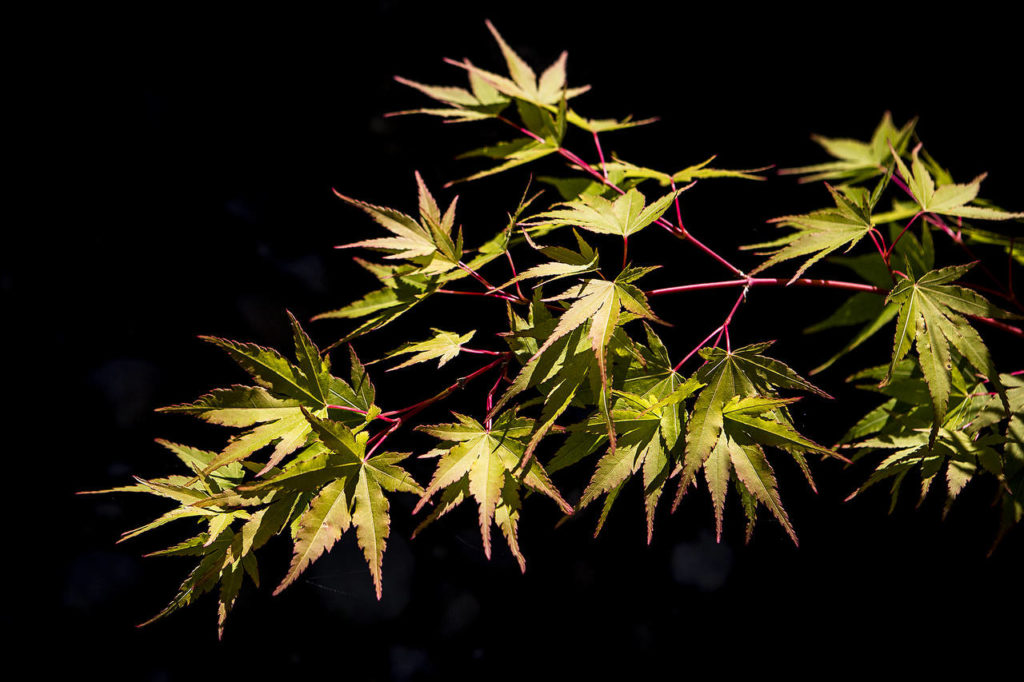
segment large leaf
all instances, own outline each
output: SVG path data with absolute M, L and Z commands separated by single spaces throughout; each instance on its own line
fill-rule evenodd
M 932 402 L 934 418 L 928 444 L 933 443 L 946 411 L 950 392 L 951 346 L 980 373 L 992 381 L 1009 413 L 1005 392 L 986 345 L 964 316 L 995 317 L 1017 317 L 996 307 L 975 291 L 949 283 L 961 278 L 971 268 L 971 264 L 928 271 L 915 280 L 903 279 L 892 289 L 886 301 L 899 306 L 892 358 L 886 375 L 881 382 L 883 386 L 889 381 L 898 363 L 916 346 L 918 359 Z

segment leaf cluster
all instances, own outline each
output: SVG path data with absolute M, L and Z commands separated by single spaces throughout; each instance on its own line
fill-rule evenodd
M 974 264 L 936 266 L 936 234 L 1000 245 L 1019 260 L 1013 238 L 966 224 L 963 219 L 1006 222 L 1024 215 L 1002 211 L 978 199 L 982 177 L 960 185 L 916 143 L 916 121 L 897 128 L 887 113 L 868 141 L 815 137 L 833 160 L 782 172 L 825 182 L 829 206 L 770 221 L 788 232 L 775 241 L 747 246 L 766 258 L 747 275 L 707 247 L 680 224 L 681 203 L 709 179 L 763 180 L 761 169 L 729 170 L 710 167 L 713 158 L 668 173 L 602 154 L 598 135 L 650 122 L 585 118 L 574 103 L 590 86 L 569 87 L 565 53 L 538 75 L 488 22 L 507 70 L 502 76 L 465 61 L 450 62 L 469 77 L 468 88 L 430 85 L 398 78 L 436 104 L 408 111 L 460 122 L 495 121 L 515 132 L 511 139 L 462 154 L 493 163 L 459 181 L 476 180 L 555 158 L 568 163 L 569 175 L 540 176 L 561 198 L 545 205 L 527 190 L 499 230 L 459 225 L 456 196 L 443 210 L 418 172 L 415 214 L 335 194 L 370 218 L 379 233 L 338 247 L 368 249 L 377 259 L 355 259 L 378 281 L 378 288 L 313 319 L 355 321 L 339 340 L 322 350 L 290 314 L 295 358 L 252 343 L 203 336 L 237 363 L 251 382 L 213 390 L 191 402 L 160 409 L 234 429 L 220 452 L 160 440 L 188 471 L 106 491 L 146 493 L 173 500 L 178 506 L 122 538 L 129 539 L 182 518 L 196 523 L 190 538 L 152 554 L 188 556 L 199 561 L 160 618 L 218 589 L 220 633 L 246 576 L 260 584 L 256 553 L 274 535 L 289 535 L 293 557 L 274 594 L 294 583 L 350 530 L 366 561 L 379 599 L 394 494 L 417 495 L 414 514 L 426 511 L 414 535 L 471 498 L 485 556 L 492 557 L 494 526 L 524 571 L 519 519 L 530 494 L 545 496 L 568 518 L 599 502 L 598 533 L 631 478 L 641 490 L 647 541 L 652 541 L 660 501 L 670 483 L 675 486 L 672 510 L 704 480 L 719 540 L 730 490 L 745 513 L 748 541 L 763 508 L 796 544 L 796 529 L 783 504 L 777 466 L 790 461 L 815 488 L 808 459 L 887 453 L 859 491 L 891 478 L 893 502 L 908 471 L 920 470 L 922 498 L 938 475 L 945 476 L 948 505 L 975 475 L 995 477 L 1003 510 L 1002 534 L 1020 522 L 1024 508 L 1024 381 L 998 367 L 975 325 L 1018 316 L 995 305 L 964 280 Z M 853 426 L 836 448 L 819 445 L 796 425 L 789 407 L 803 397 L 829 401 L 832 397 L 772 354 L 770 340 L 733 347 L 728 327 L 753 285 L 790 283 L 836 285 L 802 276 L 827 260 L 846 268 L 860 280 L 833 287 L 853 294 L 808 332 L 862 325 L 839 351 L 810 374 L 823 371 L 891 324 L 895 335 L 889 360 L 855 373 L 850 380 L 886 398 Z M 693 313 L 671 316 L 642 282 L 661 265 L 630 262 L 628 244 L 661 230 L 696 245 L 742 278 L 718 284 L 744 287 L 727 319 L 690 353 L 675 360 L 655 329 L 677 323 L 712 326 Z M 452 298 L 503 307 L 508 327 L 492 337 L 466 312 L 456 330 L 410 331 L 407 342 L 363 364 L 352 348 L 414 308 Z M 434 374 L 450 373 L 455 380 L 434 390 L 409 383 L 420 402 L 384 410 L 366 367 L 396 359 L 389 372 L 438 360 Z M 480 377 L 489 387 L 477 413 L 415 419 Z M 384 445 L 402 427 L 411 427 L 436 441 L 424 452 L 391 452 Z M 573 467 L 586 482 L 578 499 L 566 500 L 552 476 Z M 600 163 L 587 163 L 566 147 L 571 134 L 596 141 Z M 329 351 L 349 344 L 349 378 L 333 375 Z M 801 259 L 787 278 L 756 278 L 757 273 Z M 416 480 L 411 455 L 434 462 L 433 473 Z M 621 264 L 599 254 L 621 245 Z M 695 354 L 702 363 L 682 369 Z

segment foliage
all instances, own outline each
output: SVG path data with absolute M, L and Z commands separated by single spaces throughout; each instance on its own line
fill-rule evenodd
M 992 354 L 980 331 L 1024 337 L 1014 312 L 992 304 L 979 288 L 1022 310 L 1011 286 L 993 278 L 995 288 L 973 282 L 975 259 L 936 266 L 936 236 L 964 246 L 963 235 L 1021 260 L 1012 229 L 978 228 L 968 221 L 1020 221 L 1024 214 L 1004 211 L 978 199 L 982 177 L 961 185 L 924 150 L 913 120 L 898 128 L 887 112 L 869 141 L 815 137 L 834 160 L 781 172 L 825 183 L 831 205 L 771 221 L 788 232 L 778 240 L 746 246 L 768 257 L 747 274 L 680 224 L 680 201 L 711 179 L 764 180 L 759 169 L 723 170 L 699 160 L 672 174 L 603 155 L 598 135 L 651 122 L 589 118 L 575 111 L 575 101 L 589 86 L 568 86 L 565 53 L 538 76 L 489 23 L 508 75 L 483 70 L 467 60 L 452 63 L 468 75 L 469 89 L 397 79 L 441 105 L 404 111 L 464 122 L 491 121 L 507 127 L 513 138 L 465 153 L 490 163 L 462 181 L 495 176 L 555 155 L 568 163 L 574 175 L 542 177 L 563 199 L 538 209 L 528 191 L 497 234 L 457 228 L 455 198 L 443 212 L 422 177 L 416 173 L 418 216 L 336 194 L 384 229 L 376 236 L 343 245 L 380 254 L 379 261 L 359 260 L 381 287 L 315 319 L 355 320 L 337 342 L 321 350 L 290 313 L 295 360 L 253 343 L 204 336 L 248 373 L 251 383 L 215 389 L 194 401 L 160 409 L 237 430 L 217 452 L 159 440 L 188 471 L 101 492 L 139 492 L 167 498 L 177 505 L 152 522 L 123 534 L 124 541 L 179 519 L 195 523 L 191 537 L 153 555 L 190 556 L 197 564 L 158 619 L 218 589 L 220 633 L 246 576 L 259 585 L 258 550 L 275 535 L 290 534 L 294 555 L 274 594 L 288 587 L 352 529 L 380 599 L 392 497 L 404 492 L 418 497 L 414 514 L 430 506 L 416 533 L 470 498 L 476 504 L 484 554 L 490 558 L 495 525 L 524 571 L 518 524 L 530 492 L 547 497 L 566 515 L 578 514 L 599 500 L 598 532 L 631 477 L 642 487 L 647 541 L 652 542 L 659 500 L 675 478 L 674 510 L 704 474 L 719 540 L 730 487 L 745 511 L 748 541 L 763 507 L 796 544 L 796 525 L 785 510 L 776 467 L 790 458 L 814 488 L 809 456 L 848 462 L 873 457 L 881 461 L 854 494 L 889 480 L 893 504 L 908 472 L 919 471 L 923 498 L 939 475 L 945 478 L 947 508 L 973 478 L 991 479 L 1003 512 L 997 541 L 1024 517 L 1024 379 Z M 854 423 L 835 448 L 817 444 L 795 423 L 790 406 L 802 396 L 832 398 L 771 353 L 772 341 L 756 340 L 734 349 L 729 328 L 751 287 L 789 285 L 825 287 L 846 300 L 808 331 L 863 325 L 833 357 L 810 374 L 821 372 L 892 324 L 894 337 L 890 358 L 873 358 L 849 380 L 885 399 Z M 364 365 L 353 348 L 419 304 L 456 295 L 482 306 L 503 305 L 508 324 L 502 349 L 472 347 L 483 336 L 470 312 L 459 330 L 411 330 L 407 342 Z M 661 229 L 726 267 L 736 279 L 644 290 L 639 282 L 659 265 L 630 263 L 628 245 Z M 677 321 L 659 297 L 734 286 L 740 294 L 723 322 L 678 362 L 654 329 Z M 435 360 L 438 370 L 482 356 L 483 364 L 409 406 L 383 410 L 366 366 L 400 359 L 388 372 Z M 482 376 L 491 382 L 478 415 L 452 413 L 454 422 L 418 423 L 415 418 Z M 437 440 L 428 452 L 396 452 L 384 449 L 394 433 L 411 427 Z M 566 500 L 551 476 L 570 468 L 585 469 L 586 485 L 575 504 Z M 826 259 L 855 273 L 855 281 L 804 279 L 804 273 Z M 565 145 L 582 131 L 594 142 L 599 163 L 588 163 Z M 333 375 L 329 352 L 348 344 L 349 378 Z M 413 454 L 437 460 L 430 480 L 415 467 L 403 464 Z M 803 261 L 788 277 L 754 277 L 797 258 Z M 604 259 L 588 239 L 607 251 L 621 241 L 622 259 Z M 690 371 L 682 369 L 695 355 L 704 362 Z M 540 261 L 517 271 L 516 258 Z

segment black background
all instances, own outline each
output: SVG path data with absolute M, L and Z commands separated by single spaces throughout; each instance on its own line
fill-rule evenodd
M 73 497 L 71 493 L 167 473 L 175 463 L 155 436 L 216 448 L 223 433 L 151 410 L 245 378 L 225 357 L 195 337 L 210 334 L 288 348 L 287 308 L 303 320 L 361 296 L 374 282 L 333 246 L 376 233 L 366 217 L 332 197 L 331 190 L 413 212 L 416 168 L 444 202 L 453 195 L 440 185 L 480 167 L 454 154 L 500 137 L 488 124 L 448 125 L 423 117 L 383 118 L 382 113 L 427 105 L 425 98 L 390 79 L 396 73 L 425 83 L 462 84 L 463 75 L 441 59 L 466 57 L 500 71 L 500 56 L 483 23 L 488 16 L 538 72 L 568 48 L 570 84 L 594 85 L 576 106 L 589 116 L 660 116 L 655 126 L 604 136 L 605 149 L 648 166 L 675 170 L 717 153 L 722 167 L 792 166 L 821 160 L 810 133 L 867 138 L 887 108 L 899 125 L 915 114 L 928 149 L 962 181 L 991 170 L 982 194 L 1014 211 L 1024 206 L 1020 197 L 1019 52 L 1008 18 L 978 13 L 946 21 L 869 10 L 846 17 L 730 6 L 585 10 L 549 3 L 480 9 L 432 3 L 383 2 L 316 12 L 185 12 L 178 8 L 60 17 L 61 32 L 42 35 L 31 51 L 49 67 L 26 99 L 31 158 L 25 165 L 34 217 L 9 234 L 2 275 L 13 378 L 35 405 L 16 418 L 7 586 L 14 596 L 4 621 L 25 639 L 55 642 L 61 653 L 39 663 L 103 671 L 112 678 L 167 680 L 189 676 L 324 672 L 367 679 L 537 675 L 663 664 L 678 668 L 822 670 L 826 664 L 870 668 L 884 654 L 911 665 L 984 664 L 1014 655 L 1021 629 L 1000 617 L 1019 612 L 1024 555 L 1019 531 L 987 559 L 997 522 L 990 486 L 971 485 L 943 523 L 939 495 L 915 511 L 911 493 L 890 517 L 884 489 L 842 504 L 869 468 L 816 465 L 820 494 L 810 492 L 793 466 L 777 465 L 783 496 L 801 539 L 798 550 L 766 515 L 747 546 L 736 499 L 729 500 L 724 541 L 716 546 L 707 491 L 691 494 L 673 518 L 664 509 L 651 546 L 645 546 L 640 489 L 626 491 L 601 538 L 592 540 L 596 508 L 557 529 L 554 505 L 531 497 L 520 532 L 529 567 L 523 577 L 500 541 L 493 561 L 484 561 L 475 516 L 468 506 L 410 542 L 412 500 L 394 497 L 382 603 L 373 602 L 371 580 L 352 536 L 279 598 L 268 595 L 289 562 L 287 542 L 273 542 L 262 554 L 263 589 L 245 588 L 218 644 L 213 596 L 146 629 L 133 627 L 163 607 L 191 566 L 184 560 L 138 558 L 183 536 L 170 531 L 115 546 L 118 534 L 161 513 L 166 505 L 129 496 Z M 823 205 L 825 189 L 772 176 L 766 183 L 706 182 L 684 196 L 687 227 L 730 257 L 736 245 L 771 237 L 765 219 Z M 804 339 L 792 333 L 842 300 L 830 292 L 757 290 L 736 318 L 734 343 L 780 338 L 774 354 L 804 374 L 842 344 L 841 334 Z M 796 413 L 809 436 L 831 443 L 870 401 L 843 388 L 845 372 L 887 355 L 885 338 L 818 379 L 839 401 L 804 400 Z M 677 325 L 663 334 L 677 358 L 721 321 L 736 292 L 660 298 L 656 310 Z M 457 187 L 468 242 L 499 229 L 526 182 L 525 173 Z M 664 263 L 650 286 L 730 277 L 694 250 L 650 230 L 633 246 L 635 263 Z M 368 360 L 431 325 L 464 332 L 477 308 L 442 300 L 355 347 Z M 385 410 L 411 403 L 476 366 L 462 357 L 443 370 L 374 375 Z M 339 322 L 307 325 L 323 346 L 349 329 Z M 987 336 L 1006 367 L 1020 348 L 994 331 Z M 478 411 L 484 386 L 474 386 L 447 407 Z M 583 489 L 585 474 L 555 479 L 571 500 Z M 395 445 L 423 452 L 431 441 L 411 435 Z M 589 159 L 590 141 L 578 134 L 568 145 Z M 480 312 L 480 325 L 501 324 L 501 309 Z M 431 464 L 412 463 L 417 479 L 428 480 Z M 478 346 L 500 347 L 481 332 Z M 423 419 L 445 420 L 443 407 Z

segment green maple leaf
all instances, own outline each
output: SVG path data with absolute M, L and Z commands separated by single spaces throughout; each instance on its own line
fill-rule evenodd
M 536 250 L 552 260 L 523 271 L 496 289 L 502 290 L 514 283 L 528 279 L 539 279 L 543 280 L 538 286 L 560 279 L 571 276 L 584 274 L 598 269 L 599 255 L 574 229 L 579 251 L 575 251 L 561 246 L 540 246 L 535 243 L 528 233 L 524 228 L 523 235 L 526 241 Z
M 494 118 L 499 114 L 511 103 L 512 99 L 500 92 L 474 71 L 469 69 L 470 89 L 447 86 L 437 86 L 427 85 L 398 76 L 394 77 L 396 81 L 413 88 L 433 99 L 448 106 L 444 108 L 425 108 L 396 112 L 394 115 L 420 113 L 437 116 L 452 120 L 465 121 L 489 119 Z
M 679 489 L 674 506 L 693 482 L 698 471 L 704 468 L 711 490 L 716 516 L 716 526 L 720 535 L 726 490 L 730 472 L 735 472 L 737 485 L 743 487 L 753 500 L 767 506 L 796 543 L 796 536 L 779 498 L 773 472 L 764 455 L 762 445 L 778 447 L 792 455 L 808 476 L 802 453 L 815 452 L 831 455 L 836 454 L 797 433 L 784 407 L 787 401 L 777 398 L 778 388 L 801 390 L 828 397 L 825 393 L 802 378 L 786 365 L 762 354 L 771 342 L 743 347 L 731 352 L 716 348 L 705 348 L 699 353 L 706 361 L 694 378 L 703 385 L 688 422 Z
M 982 174 L 969 183 L 959 184 L 950 182 L 937 186 L 934 179 L 919 155 L 920 143 L 912 151 L 912 171 L 899 156 L 895 157 L 897 166 L 921 211 L 957 217 L 991 220 L 1006 220 L 1014 218 L 1024 218 L 1024 212 L 1012 213 L 986 207 L 967 205 L 977 198 L 981 182 L 988 174 Z
M 471 77 L 475 76 L 502 95 L 516 100 L 517 104 L 525 103 L 554 112 L 561 105 L 561 101 L 571 99 L 589 90 L 591 86 L 568 87 L 566 81 L 566 68 L 567 52 L 562 52 L 555 62 L 544 71 L 539 78 L 534 71 L 507 43 L 488 20 L 487 25 L 504 56 L 508 72 L 507 77 L 490 72 L 475 66 L 466 59 L 461 62 L 446 60 L 450 64 L 465 69 Z M 567 122 L 593 133 L 622 129 L 647 124 L 656 119 L 633 121 L 629 115 L 623 120 L 607 119 L 588 119 L 569 109 L 566 114 Z M 458 97 L 465 97 L 459 92 Z
M 274 350 L 253 344 L 212 337 L 201 337 L 226 351 L 257 383 L 253 386 L 238 385 L 225 389 L 216 389 L 191 403 L 159 408 L 161 412 L 192 414 L 208 422 L 236 428 L 254 427 L 233 438 L 221 453 L 204 467 L 201 473 L 207 475 L 228 464 L 245 460 L 258 451 L 272 444 L 274 449 L 260 473 L 265 473 L 310 440 L 311 428 L 303 413 L 305 408 L 320 416 L 326 416 L 329 405 L 341 405 L 354 411 L 347 412 L 338 411 L 338 418 L 352 426 L 365 423 L 365 414 L 373 410 L 374 390 L 358 359 L 352 350 L 352 384 L 331 375 L 329 358 L 321 353 L 290 312 L 297 362 L 290 362 Z
M 419 267 L 407 274 L 427 274 L 442 273 L 457 267 L 462 256 L 463 247 L 461 232 L 453 242 L 452 236 L 457 198 L 453 200 L 443 215 L 418 172 L 415 173 L 419 194 L 419 221 L 397 210 L 374 205 L 350 198 L 335 191 L 336 196 L 348 203 L 362 209 L 393 235 L 389 237 L 369 239 L 343 245 L 337 248 L 366 247 L 390 252 L 386 259 L 402 259 L 411 261 Z
M 835 208 L 822 209 L 808 214 L 783 216 L 769 221 L 783 226 L 795 228 L 796 232 L 773 242 L 745 246 L 740 248 L 749 249 L 778 246 L 769 259 L 752 270 L 751 275 L 760 272 L 775 264 L 798 257 L 811 255 L 797 270 L 790 282 L 800 277 L 811 265 L 840 248 L 847 252 L 876 227 L 870 214 L 889 178 L 888 173 L 870 195 L 865 191 L 851 191 L 852 199 L 826 184 L 835 204 Z
M 487 21 L 487 26 L 502 52 L 508 69 L 509 77 L 500 76 L 473 66 L 467 62 L 459 65 L 474 73 L 504 95 L 540 106 L 557 106 L 562 99 L 570 99 L 589 90 L 590 86 L 566 88 L 566 68 L 567 53 L 563 51 L 552 65 L 543 72 L 539 79 L 531 67 L 516 53 L 510 47 L 491 22 Z
M 410 274 L 417 268 L 406 266 L 385 266 L 371 263 L 357 259 L 358 263 L 375 275 L 384 286 L 343 307 L 314 316 L 312 320 L 333 319 L 354 319 L 367 318 L 359 326 L 335 343 L 333 347 L 370 332 L 384 327 L 428 297 L 440 286 L 440 279 L 420 274 Z
M 517 102 L 517 108 L 526 128 L 533 135 L 471 150 L 458 156 L 459 159 L 481 157 L 502 161 L 502 163 L 458 180 L 449 182 L 446 186 L 490 176 L 532 162 L 559 151 L 566 132 L 566 111 L 564 99 L 553 115 L 547 110 L 522 101 Z
M 964 316 L 1012 318 L 1017 316 L 1000 309 L 972 290 L 949 283 L 960 278 L 971 268 L 972 264 L 929 271 L 916 280 L 904 279 L 898 282 L 885 300 L 899 306 L 892 358 L 887 375 L 880 381 L 883 386 L 889 381 L 896 366 L 909 352 L 912 346 L 916 347 L 920 366 L 927 385 L 934 412 L 934 418 L 929 443 L 933 443 L 946 411 L 950 393 L 951 346 L 979 372 L 993 381 L 1009 413 L 1006 396 L 986 345 Z
M 340 422 L 319 418 L 307 411 L 305 415 L 318 437 L 336 461 L 333 472 L 337 477 L 319 490 L 306 509 L 298 516 L 294 530 L 294 553 L 290 567 L 274 594 L 281 592 L 306 570 L 310 564 L 331 548 L 344 532 L 354 527 L 358 543 L 368 564 L 378 600 L 382 593 L 382 563 L 390 526 L 389 503 L 383 491 L 422 494 L 423 490 L 398 463 L 408 457 L 408 453 L 386 452 L 367 458 L 365 432 L 355 433 Z
M 682 189 L 669 193 L 647 206 L 645 196 L 638 190 L 634 188 L 612 200 L 599 195 L 583 195 L 574 200 L 561 203 L 566 208 L 546 211 L 531 218 L 528 224 L 532 226 L 553 226 L 572 225 L 593 232 L 627 237 L 638 232 L 660 218 L 669 208 Z
M 525 560 L 519 548 L 517 530 L 520 505 L 518 489 L 522 485 L 550 497 L 569 515 L 573 509 L 562 497 L 538 461 L 532 460 L 524 465 L 527 439 L 534 430 L 533 420 L 515 417 L 512 413 L 503 413 L 488 427 L 467 416 L 455 414 L 459 422 L 416 427 L 441 441 L 433 452 L 439 455 L 437 469 L 414 513 L 420 510 L 434 494 L 443 491 L 438 505 L 416 531 L 421 529 L 459 504 L 468 497 L 473 497 L 479 506 L 479 522 L 485 556 L 491 557 L 491 525 L 496 523 L 504 534 L 512 552 L 519 562 L 521 569 L 525 571 Z
M 967 484 L 981 474 L 998 479 L 998 495 L 1003 507 L 1003 516 L 996 542 L 1022 518 L 1019 512 L 1024 474 L 1022 415 L 1024 411 L 1024 379 L 1008 374 L 1000 375 L 999 382 L 1004 386 L 1010 410 L 1009 419 L 1000 399 L 995 398 L 986 386 L 986 380 L 980 380 L 966 369 L 971 365 L 964 360 L 953 364 L 951 376 L 952 389 L 947 410 L 933 441 L 931 431 L 933 417 L 924 376 L 916 363 L 906 359 L 899 363 L 889 383 L 880 389 L 875 382 L 886 375 L 888 366 L 869 368 L 850 378 L 868 381 L 859 387 L 894 396 L 859 419 L 842 439 L 848 448 L 857 448 L 859 457 L 878 450 L 886 454 L 866 480 L 848 499 L 883 481 L 892 481 L 890 511 L 895 508 L 903 482 L 911 471 L 919 470 L 921 478 L 920 500 L 924 500 L 936 481 L 944 480 L 946 501 L 942 515 L 947 514 L 953 502 Z
M 642 472 L 648 543 L 652 540 L 655 510 L 673 467 L 677 464 L 683 440 L 680 436 L 687 416 L 682 404 L 701 384 L 692 379 L 685 381 L 673 372 L 669 380 L 660 380 L 641 394 L 615 390 L 617 400 L 610 413 L 617 436 L 615 447 L 609 447 L 599 461 L 578 505 L 580 511 L 601 496 L 607 495 L 595 535 L 599 532 L 624 483 L 633 475 Z M 549 468 L 553 471 L 576 462 L 609 441 L 604 416 L 599 413 L 572 429 L 572 435 L 557 453 Z
M 883 173 L 885 168 L 892 163 L 893 154 L 890 145 L 900 154 L 904 153 L 916 124 L 915 118 L 898 130 L 893 123 L 890 113 L 887 111 L 868 142 L 844 138 L 829 138 L 816 135 L 811 138 L 824 148 L 836 161 L 808 166 L 780 170 L 779 174 L 795 174 L 804 175 L 799 182 L 810 182 L 820 180 L 841 180 L 851 183 L 856 183 Z
M 259 586 L 259 573 L 254 553 L 287 524 L 296 498 L 281 498 L 258 509 L 247 510 L 220 504 L 227 494 L 243 480 L 245 467 L 254 472 L 258 466 L 236 462 L 219 467 L 207 476 L 202 473 L 219 455 L 213 452 L 166 441 L 158 441 L 170 450 L 198 476 L 174 476 L 145 480 L 138 477 L 136 486 L 125 486 L 106 491 L 88 491 L 92 493 L 113 492 L 142 492 L 174 500 L 180 505 L 151 522 L 122 534 L 121 541 L 128 540 L 177 520 L 193 518 L 206 528 L 197 535 L 163 550 L 152 552 L 145 556 L 201 556 L 200 562 L 185 580 L 168 606 L 141 625 L 154 622 L 194 602 L 198 597 L 219 587 L 218 624 L 218 637 L 222 637 L 227 616 L 237 598 L 244 574 L 248 574 L 255 584 Z M 232 528 L 239 520 L 242 526 Z
M 391 371 L 439 357 L 439 368 L 459 354 L 462 349 L 463 344 L 467 343 L 475 334 L 475 329 L 463 335 L 433 328 L 434 336 L 424 341 L 416 342 L 408 342 L 385 355 L 384 359 L 389 359 L 400 355 L 414 353 L 413 357 L 389 369 Z

